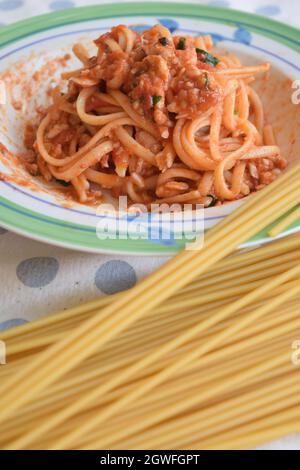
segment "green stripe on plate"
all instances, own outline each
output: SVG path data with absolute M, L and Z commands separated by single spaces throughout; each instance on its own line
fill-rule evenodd
M 220 8 L 191 4 L 170 3 L 164 4 L 157 2 L 146 2 L 141 4 L 135 3 L 130 3 L 107 5 L 98 5 L 74 8 L 70 9 L 38 16 L 18 22 L 12 25 L 2 28 L 0 32 L 0 43 L 1 47 L 17 40 L 39 32 L 57 27 L 90 20 L 109 18 L 116 18 L 122 16 L 134 17 L 137 16 L 156 16 L 196 18 L 206 20 L 211 20 L 225 24 L 232 25 L 246 25 L 251 31 L 255 31 L 267 37 L 275 38 L 277 41 L 287 45 L 295 50 L 300 51 L 299 36 L 299 31 L 295 28 L 264 17 L 225 8 Z
M 179 240 L 175 245 L 167 246 L 147 240 L 135 240 L 131 239 L 121 240 L 115 239 L 99 240 L 96 235 L 96 230 L 89 226 L 67 222 L 38 213 L 16 204 L 0 196 L 0 222 L 12 230 L 16 229 L 26 235 L 41 239 L 46 238 L 57 242 L 60 244 L 71 244 L 75 247 L 85 248 L 89 250 L 95 249 L 101 251 L 134 252 L 138 246 L 139 251 L 161 254 L 166 252 L 173 253 L 184 247 L 184 241 Z

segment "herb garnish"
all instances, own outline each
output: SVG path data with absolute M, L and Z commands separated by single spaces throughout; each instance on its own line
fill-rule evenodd
M 154 95 L 152 96 L 152 100 L 153 106 L 154 106 L 159 103 L 159 102 L 162 98 L 162 96 L 158 95 Z
M 106 85 L 106 81 L 103 79 L 101 79 L 98 86 L 99 87 L 99 91 L 103 93 L 106 93 L 107 89 Z
M 185 44 L 186 38 L 182 37 L 179 40 L 179 41 L 176 48 L 178 50 L 185 50 Z
M 209 88 L 209 77 L 207 72 L 205 72 L 204 75 L 204 87 L 207 91 Z
M 204 56 L 204 61 L 205 63 L 210 65 L 215 66 L 219 63 L 219 59 L 214 56 L 206 51 L 202 49 L 198 48 L 196 48 L 196 53 L 201 55 Z
M 70 185 L 70 182 L 67 182 L 63 180 L 57 179 L 56 178 L 56 182 L 60 184 L 61 184 L 61 185 L 66 187 Z
M 163 46 L 167 46 L 168 44 L 169 43 L 167 38 L 165 37 L 163 37 L 159 39 L 160 44 Z
M 206 196 L 211 198 L 211 201 L 207 207 L 212 207 L 216 205 L 214 204 L 216 204 L 218 200 L 217 197 L 212 194 L 209 194 Z
M 70 95 L 67 99 L 68 102 L 70 103 L 74 103 L 76 100 L 78 96 L 79 95 Z

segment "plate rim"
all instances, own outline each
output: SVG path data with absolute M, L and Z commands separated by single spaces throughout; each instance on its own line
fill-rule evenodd
M 165 3 L 153 2 L 137 3 L 128 2 L 109 4 L 82 6 L 36 16 L 0 28 L 0 50 L 5 47 L 17 41 L 51 29 L 98 19 L 121 17 L 136 17 L 159 16 L 169 18 L 195 18 L 235 26 L 246 26 L 249 30 L 270 38 L 277 42 L 285 45 L 299 53 L 300 49 L 300 42 L 297 38 L 299 34 L 299 29 L 281 22 L 255 14 L 237 10 L 207 5 L 199 5 L 194 3 L 170 2 Z M 131 255 L 149 255 L 170 256 L 178 251 L 183 245 L 170 246 L 158 245 L 150 241 L 145 244 L 145 249 L 140 246 L 140 241 L 135 241 L 136 247 L 128 249 L 128 240 L 123 240 L 124 249 L 119 249 L 117 244 L 111 248 L 104 247 L 107 241 L 102 241 L 103 245 L 95 247 L 91 247 L 83 243 L 79 244 L 71 240 L 59 240 L 46 234 L 38 234 L 15 223 L 9 222 L 9 217 L 4 217 L 3 205 L 0 205 L 0 218 L 2 226 L 12 231 L 32 239 L 66 248 L 95 253 Z M 272 241 L 300 230 L 300 219 L 277 237 L 266 239 L 263 234 L 259 240 L 250 240 L 242 245 L 241 248 L 252 247 L 256 245 Z M 1 197 L 7 203 L 6 212 L 14 204 L 8 199 Z M 31 210 L 18 206 L 26 212 Z
M 93 19 L 105 19 L 107 13 L 107 18 L 117 17 L 126 13 L 124 16 L 151 16 L 159 14 L 164 16 L 193 18 L 200 16 L 195 14 L 194 9 L 202 11 L 201 19 L 209 19 L 206 15 L 212 15 L 211 19 L 224 24 L 224 20 L 231 25 L 236 25 L 240 23 L 247 24 L 243 19 L 248 19 L 248 25 L 255 29 L 270 33 L 278 37 L 280 35 L 291 42 L 298 45 L 296 51 L 300 51 L 300 41 L 294 38 L 299 33 L 299 29 L 277 20 L 253 13 L 241 11 L 237 9 L 207 5 L 199 5 L 195 3 L 171 2 L 162 3 L 149 1 L 144 3 L 129 2 L 108 4 L 80 6 L 43 14 L 15 22 L 0 28 L 0 48 L 28 36 L 29 35 L 62 26 L 79 22 L 89 21 Z M 278 26 L 285 34 L 283 35 L 277 30 Z M 264 25 L 269 25 L 271 29 L 266 29 Z M 98 17 L 92 15 L 96 10 Z M 7 37 L 6 42 L 2 42 L 5 37 Z M 30 31 L 26 30 L 30 27 Z M 133 9 L 134 13 L 130 10 Z

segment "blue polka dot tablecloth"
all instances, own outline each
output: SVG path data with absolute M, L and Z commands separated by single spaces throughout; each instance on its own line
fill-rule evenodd
M 0 329 L 6 329 L 28 322 L 57 310 L 64 309 L 95 298 L 100 295 L 109 295 L 134 286 L 138 280 L 159 267 L 167 259 L 160 257 L 132 257 L 86 254 L 54 247 L 27 239 L 9 232 L 0 227 L 0 291 L 1 295 L 0 320 Z M 233 0 L 213 0 L 209 1 L 187 0 L 191 3 L 206 4 L 238 9 L 271 17 L 298 27 L 300 26 L 300 0 L 253 0 L 249 1 Z M 90 4 L 99 4 L 102 0 L 44 0 L 43 2 L 35 0 L 0 0 L 0 26 L 35 15 Z M 299 436 L 289 436 L 261 448 L 265 449 L 291 449 L 300 450 Z M 118 0 L 109 0 L 109 3 L 114 3 Z

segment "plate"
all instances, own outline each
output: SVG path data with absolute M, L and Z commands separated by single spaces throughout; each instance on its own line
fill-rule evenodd
M 218 50 L 226 49 L 234 52 L 246 63 L 272 62 L 271 80 L 259 83 L 268 118 L 274 126 L 283 153 L 289 160 L 291 166 L 297 162 L 300 146 L 300 120 L 299 105 L 292 103 L 292 94 L 296 92 L 291 85 L 300 77 L 299 56 L 300 49 L 299 30 L 266 18 L 233 10 L 190 4 L 148 2 L 144 3 L 103 5 L 71 9 L 32 18 L 1 29 L 0 34 L 0 73 L 3 79 L 4 70 L 10 74 L 9 79 L 14 80 L 14 106 L 0 105 L 0 142 L 14 154 L 22 147 L 22 125 L 35 99 L 42 99 L 44 87 L 40 86 L 34 91 L 23 88 L 22 80 L 35 84 L 35 72 L 42 69 L 45 74 L 44 85 L 58 78 L 59 68 L 50 63 L 63 65 L 59 58 L 71 51 L 72 44 L 79 40 L 88 42 L 117 24 L 125 24 L 137 31 L 141 31 L 159 22 L 176 34 L 211 34 Z M 190 232 L 183 237 L 176 237 L 176 228 L 167 238 L 155 226 L 155 221 L 142 219 L 143 236 L 137 238 L 134 234 L 137 225 L 131 225 L 133 236 L 121 237 L 117 235 L 124 229 L 116 226 L 115 214 L 97 214 L 95 208 L 66 201 L 61 197 L 51 194 L 43 184 L 34 187 L 21 179 L 17 182 L 0 180 L 0 225 L 25 236 L 52 244 L 83 251 L 149 255 L 160 254 L 169 255 L 182 249 L 190 238 Z M 208 229 L 223 218 L 242 202 L 235 202 L 205 210 L 204 228 Z M 7 152 L 0 148 L 0 173 L 9 173 L 11 166 L 18 163 L 7 157 Z M 255 246 L 271 240 L 267 228 L 248 241 L 243 247 Z M 286 235 L 300 230 L 300 219 L 280 235 Z M 126 224 L 137 224 L 135 218 L 126 218 Z M 74 68 L 75 62 L 69 65 Z

